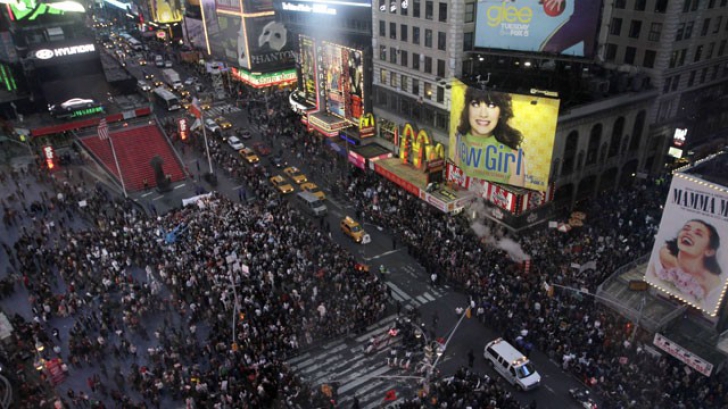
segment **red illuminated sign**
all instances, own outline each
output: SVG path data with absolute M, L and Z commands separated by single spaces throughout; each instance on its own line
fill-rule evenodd
M 51 145 L 47 145 L 42 148 L 44 159 L 45 157 L 46 164 L 49 170 L 53 170 L 55 167 L 55 153 L 53 148 Z
M 189 135 L 189 125 L 187 120 L 188 119 L 183 117 L 177 119 L 178 132 L 181 140 L 184 141 L 188 139 Z

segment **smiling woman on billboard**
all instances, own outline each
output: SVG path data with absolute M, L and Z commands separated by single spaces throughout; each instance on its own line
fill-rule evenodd
M 472 165 L 485 152 L 484 168 L 493 172 L 493 176 L 502 179 L 503 183 L 520 186 L 525 183 L 525 160 L 521 144 L 523 137 L 521 132 L 509 125 L 508 121 L 513 117 L 512 100 L 510 95 L 490 92 L 471 87 L 465 92 L 465 107 L 462 111 L 458 128 L 456 159 L 461 163 Z
M 450 124 L 449 160 L 465 175 L 471 178 L 506 184 L 541 191 L 546 191 L 550 171 L 559 105 L 558 99 L 497 92 L 482 87 L 470 87 L 455 79 L 452 85 L 452 98 Z

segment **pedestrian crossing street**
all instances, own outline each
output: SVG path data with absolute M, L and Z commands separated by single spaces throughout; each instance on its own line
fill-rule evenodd
M 231 104 L 226 103 L 211 107 L 208 111 L 207 110 L 204 116 L 214 118 L 219 116 L 223 116 L 239 112 L 241 112 L 241 109 Z
M 387 361 L 391 350 L 402 346 L 402 336 L 391 337 L 388 332 L 395 322 L 398 314 L 392 314 L 365 329 L 363 333 L 348 335 L 320 346 L 287 361 L 288 365 L 300 376 L 313 387 L 318 389 L 325 384 L 337 384 L 337 408 L 349 408 L 357 397 L 361 408 L 368 409 L 393 406 L 405 399 L 413 398 L 421 386 L 421 374 L 416 370 L 424 355 L 416 351 L 408 370 L 389 365 Z M 393 298 L 401 302 L 403 309 L 408 305 L 419 307 L 445 295 L 446 289 L 439 288 L 415 297 L 410 297 L 396 285 L 388 282 Z M 372 338 L 377 340 L 376 350 L 369 353 L 365 352 Z M 385 402 L 386 393 L 392 390 L 396 390 L 396 400 Z

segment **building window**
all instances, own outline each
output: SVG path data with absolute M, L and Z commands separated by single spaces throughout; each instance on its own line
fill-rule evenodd
M 623 135 L 625 121 L 624 117 L 620 116 L 615 122 L 613 126 L 611 140 L 609 146 L 608 157 L 611 158 L 617 156 Z
M 395 39 L 395 41 L 397 37 L 396 32 L 396 23 L 392 22 L 390 22 L 389 30 L 390 32 L 390 39 Z
M 615 61 L 617 52 L 618 46 L 615 44 L 608 43 L 606 46 L 605 53 L 605 60 L 608 61 Z
M 390 47 L 390 62 L 394 64 L 398 63 L 397 62 L 397 51 L 394 47 Z
M 716 20 L 716 24 L 714 29 L 713 32 L 714 34 L 719 32 L 722 24 L 722 16 L 718 16 Z
M 684 65 L 686 57 L 687 51 L 687 49 L 683 49 L 679 51 L 681 52 L 680 53 L 678 62 L 678 66 L 680 66 Z
M 425 4 L 425 17 L 428 21 L 433 19 L 434 8 L 433 1 L 426 1 Z
M 412 94 L 419 96 L 420 92 L 419 84 L 419 80 L 413 78 L 412 81 Z
M 630 65 L 634 64 L 635 59 L 636 55 L 636 48 L 634 47 L 626 47 L 624 59 L 624 63 L 626 64 L 630 64 Z
M 437 74 L 435 74 L 439 77 L 444 78 L 446 77 L 445 70 L 445 60 L 442 60 L 438 59 L 437 62 Z
M 387 60 L 386 51 L 386 46 L 382 45 L 380 47 L 380 59 L 381 61 L 385 61 Z
M 706 55 L 706 60 L 711 59 L 713 55 L 715 44 L 714 42 L 713 42 L 708 45 L 708 49 Z
M 634 10 L 637 11 L 644 11 L 646 7 L 646 0 L 636 0 Z
M 443 103 L 444 101 L 445 90 L 444 87 L 437 87 L 437 91 L 436 100 L 438 103 Z
M 708 9 L 711 9 L 715 7 L 715 0 L 709 0 L 708 7 Z
M 406 7 L 400 7 L 400 14 L 403 16 L 407 16 L 408 14 L 408 8 Z
M 718 53 L 718 57 L 722 57 L 725 51 L 726 45 L 726 40 L 722 40 L 719 47 Z
M 686 40 L 691 38 L 694 26 L 694 21 L 691 21 L 687 23 L 685 30 L 685 34 L 684 39 Z
M 380 68 L 380 83 L 386 85 L 387 83 L 388 76 L 388 72 L 386 69 L 382 68 L 381 70 Z
M 420 43 L 420 28 L 418 27 L 414 27 L 413 25 L 413 44 L 419 45 Z
M 699 45 L 696 49 L 694 57 L 694 62 L 696 62 L 700 61 L 703 49 L 703 45 Z
M 704 83 L 706 79 L 707 73 L 708 68 L 706 67 L 701 70 L 700 83 L 701 84 L 703 84 Z
M 677 28 L 675 41 L 681 41 L 683 38 L 685 31 L 685 23 L 680 23 Z
M 701 36 L 703 36 L 707 35 L 710 25 L 711 18 L 705 18 L 701 30 Z
M 694 85 L 696 74 L 696 70 L 694 70 L 690 72 L 690 73 L 687 85 L 688 87 L 692 87 Z
M 400 37 L 401 41 L 406 42 L 408 41 L 408 26 L 404 24 L 401 24 L 400 27 Z
M 403 74 L 400 77 L 400 90 L 406 92 L 407 90 L 408 81 L 408 77 Z
M 413 53 L 413 61 L 412 68 L 419 71 L 420 69 L 420 54 L 416 53 Z
M 668 0 L 657 0 L 655 4 L 655 10 L 654 8 L 655 13 L 665 13 L 668 5 Z
M 438 16 L 438 21 L 441 22 L 447 22 L 448 14 L 448 4 L 441 1 L 438 5 L 439 9 Z
M 404 50 L 400 50 L 400 64 L 404 67 L 408 67 L 408 52 Z
M 428 82 L 424 82 L 424 97 L 428 100 L 432 100 L 432 95 L 433 93 L 432 88 L 432 84 Z
M 465 11 L 464 22 L 466 23 L 470 23 L 474 22 L 475 18 L 475 3 L 468 3 L 466 4 L 465 5 Z
M 395 73 L 391 73 L 390 78 L 390 86 L 395 89 L 397 88 L 397 76 Z
M 680 76 L 679 74 L 674 77 L 672 82 L 671 91 L 677 91 L 679 84 L 680 80 Z
M 610 27 L 610 34 L 612 35 L 619 36 L 621 33 L 622 23 L 622 19 L 620 18 L 612 18 L 612 19 Z
M 473 48 L 473 43 L 474 33 L 472 32 L 466 32 L 468 33 L 464 33 L 463 42 L 463 51 L 471 51 Z
M 433 38 L 433 33 L 431 29 L 425 29 L 425 41 L 424 43 L 425 47 L 432 48 Z
M 591 130 L 587 153 L 586 163 L 584 164 L 588 165 L 596 163 L 598 149 L 601 143 L 602 127 L 603 129 L 602 123 L 598 123 L 593 126 Z
M 413 17 L 418 18 L 420 18 L 420 10 L 421 2 L 418 0 L 413 0 Z
M 630 27 L 628 36 L 631 38 L 635 38 L 635 39 L 639 38 L 642 22 L 639 20 L 632 20 L 630 24 Z
M 648 37 L 648 40 L 656 42 L 660 40 L 662 28 L 662 24 L 660 23 L 652 23 Z
M 614 3 L 614 8 L 617 9 L 625 9 L 626 5 L 626 0 L 615 0 Z
M 386 36 L 386 22 L 381 20 L 379 22 L 379 35 L 383 37 Z
M 716 79 L 718 75 L 719 69 L 719 65 L 715 65 L 713 68 L 713 72 L 711 78 L 711 80 L 716 80 Z
M 384 89 L 379 88 L 377 94 L 377 102 L 379 106 L 386 107 L 387 103 L 387 94 Z
M 431 74 L 432 72 L 432 58 L 428 56 L 425 56 L 424 72 Z
M 646 68 L 654 68 L 654 64 L 656 56 L 656 52 L 653 50 L 645 50 L 645 52 L 643 62 L 643 66 Z
M 446 51 L 446 33 L 444 32 L 438 32 L 438 50 Z

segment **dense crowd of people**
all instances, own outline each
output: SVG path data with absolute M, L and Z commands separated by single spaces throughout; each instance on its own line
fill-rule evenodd
M 358 211 L 374 224 L 386 227 L 408 246 L 411 254 L 436 277 L 445 279 L 468 293 L 476 315 L 526 351 L 536 348 L 562 364 L 564 370 L 575 374 L 587 385 L 592 386 L 603 396 L 606 407 L 679 407 L 684 408 L 721 407 L 727 404 L 722 376 L 706 377 L 694 371 L 686 371 L 684 364 L 664 354 L 658 358 L 648 354 L 642 345 L 652 343 L 646 334 L 637 332 L 636 342 L 631 342 L 632 332 L 627 320 L 594 302 L 594 298 L 575 296 L 573 292 L 556 290 L 552 298 L 543 284 L 556 284 L 595 294 L 599 285 L 616 270 L 650 251 L 661 215 L 659 211 L 670 183 L 668 176 L 637 182 L 632 186 L 605 193 L 581 205 L 593 218 L 583 227 L 565 234 L 555 229 L 538 228 L 517 237 L 522 246 L 514 250 L 512 238 L 494 223 L 485 222 L 481 216 L 447 216 L 386 180 L 372 174 L 359 174 L 345 187 L 357 200 Z M 525 271 L 519 258 L 530 254 L 531 270 Z M 572 267 L 595 263 L 595 268 L 585 269 Z
M 185 402 L 188 408 L 335 407 L 331 397 L 298 378 L 283 362 L 317 341 L 357 331 L 382 317 L 387 307 L 387 290 L 379 275 L 360 271 L 353 256 L 332 241 L 329 235 L 282 201 L 263 175 L 263 167 L 246 167 L 215 138 L 208 141 L 213 160 L 226 174 L 244 183 L 254 201 L 231 201 L 216 195 L 159 217 L 150 217 L 132 202 L 116 198 L 100 185 L 92 186 L 80 178 L 48 178 L 32 167 L 0 179 L 1 186 L 15 192 L 1 201 L 5 226 L 18 240 L 2 243 L 10 264 L 6 275 L 28 294 L 31 316 L 16 315 L 11 318 L 18 334 L 16 350 L 32 356 L 38 344 L 45 346 L 43 358 L 62 357 L 68 377 L 78 368 L 91 366 L 100 373 L 89 378 L 87 390 L 68 390 L 58 397 L 68 404 L 103 408 L 111 402 L 122 408 L 164 407 L 171 402 Z M 540 227 L 514 237 L 478 214 L 480 203 L 461 216 L 446 215 L 377 175 L 354 170 L 346 178 L 331 180 L 332 190 L 353 201 L 359 216 L 387 229 L 437 280 L 446 280 L 469 295 L 475 316 L 529 353 L 533 348 L 543 352 L 600 394 L 606 407 L 649 407 L 680 408 L 721 407 L 727 405 L 722 376 L 703 377 L 672 358 L 645 353 L 643 334 L 625 330 L 628 321 L 589 299 L 558 290 L 550 297 L 543 283 L 583 289 L 591 293 L 617 268 L 650 251 L 669 181 L 668 176 L 640 181 L 581 204 L 588 217 L 584 226 L 567 233 Z M 247 108 L 251 118 L 274 117 L 259 125 L 274 147 L 304 160 L 309 171 L 325 174 L 340 157 L 286 115 L 284 96 L 250 96 Z M 440 407 L 521 408 L 498 378 L 483 377 L 463 368 L 453 376 L 434 382 L 428 396 L 410 397 L 398 404 L 399 408 Z M 19 380 L 19 408 L 51 407 L 39 383 L 23 376 Z M 531 257 L 529 272 L 520 263 L 524 254 Z M 196 138 L 191 147 L 203 153 L 205 146 Z M 31 196 L 31 184 L 42 186 L 36 197 Z M 69 323 L 68 331 L 58 329 L 59 322 Z M 572 267 L 592 264 L 588 270 Z
M 33 317 L 28 321 L 18 314 L 12 319 L 26 334 L 16 347 L 31 352 L 37 342 L 47 346 L 44 358 L 63 357 L 72 376 L 73 368 L 96 364 L 104 377 L 89 381 L 90 391 L 70 391 L 63 398 L 78 403 L 94 399 L 95 407 L 102 407 L 104 392 L 120 407 L 163 407 L 166 400 L 188 400 L 191 407 L 285 407 L 328 399 L 300 382 L 281 362 L 317 341 L 359 330 L 381 318 L 387 305 L 387 291 L 377 275 L 358 270 L 355 259 L 288 205 L 265 183 L 254 189 L 259 200 L 250 206 L 215 196 L 156 219 L 144 216 L 130 201 L 114 200 L 101 188 L 55 184 L 59 193 L 48 209 L 22 210 L 17 202 L 7 205 L 18 210 L 21 216 L 7 227 L 17 227 L 19 238 L 9 249 L 13 272 L 28 292 Z M 77 230 L 61 228 L 80 216 L 96 225 L 92 228 Z M 40 407 L 42 394 L 24 394 L 20 407 Z M 57 321 L 70 317 L 73 324 L 68 334 L 57 331 Z M 111 356 L 120 364 L 108 369 L 103 358 Z M 129 398 L 130 390 L 141 396 L 136 402 Z M 68 351 L 58 347 L 67 336 Z M 18 173 L 11 180 L 24 180 Z M 83 200 L 85 207 L 75 205 Z

